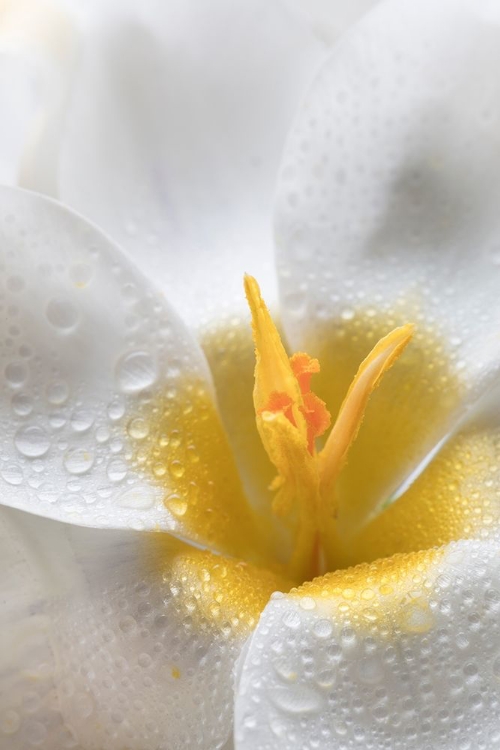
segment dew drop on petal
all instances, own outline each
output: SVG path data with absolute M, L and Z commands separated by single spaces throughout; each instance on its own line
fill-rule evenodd
M 2 469 L 1 474 L 2 478 L 9 484 L 14 486 L 22 484 L 24 478 L 22 468 L 17 464 L 8 464 Z
M 152 357 L 146 352 L 137 351 L 125 354 L 118 362 L 116 368 L 116 377 L 118 385 L 123 392 L 128 393 L 137 393 L 151 386 L 156 380 L 158 374 L 156 365 Z
M 271 700 L 278 708 L 290 714 L 306 714 L 315 713 L 319 711 L 323 704 L 323 698 L 317 691 L 307 686 L 298 684 L 294 687 L 288 686 L 285 688 L 276 688 L 272 691 Z
M 154 493 L 151 488 L 143 487 L 134 487 L 122 494 L 117 501 L 121 507 L 133 509 L 147 509 L 153 506 L 155 499 Z
M 165 505 L 174 515 L 178 517 L 182 517 L 186 513 L 187 509 L 187 502 L 183 498 L 176 494 L 172 494 L 165 499 Z
M 115 482 L 119 482 L 123 480 L 126 476 L 128 471 L 128 467 L 125 461 L 119 458 L 111 460 L 108 465 L 107 469 L 107 473 L 109 480 Z
M 147 421 L 139 417 L 131 420 L 127 427 L 127 431 L 130 437 L 136 440 L 141 440 L 145 438 L 149 433 L 149 427 Z
M 92 466 L 94 462 L 94 455 L 86 449 L 82 448 L 76 448 L 67 452 L 64 458 L 64 466 L 69 473 L 77 475 L 85 474 Z
M 92 426 L 94 422 L 94 416 L 92 412 L 83 409 L 79 409 L 74 412 L 71 417 L 70 422 L 71 426 L 74 431 L 79 433 L 84 432 Z
M 47 386 L 47 398 L 50 404 L 55 405 L 60 405 L 64 403 L 67 399 L 69 394 L 69 390 L 67 384 L 63 381 L 55 381 Z
M 358 664 L 358 674 L 360 681 L 366 684 L 375 684 L 381 681 L 384 676 L 384 672 L 382 662 L 378 656 L 374 655 L 362 659 Z
M 8 384 L 13 388 L 19 388 L 25 381 L 27 377 L 27 369 L 25 364 L 21 362 L 10 362 L 5 368 L 5 376 Z
M 79 313 L 76 307 L 70 300 L 63 297 L 59 297 L 51 300 L 48 304 L 46 310 L 46 315 L 49 322 L 53 327 L 62 331 L 68 332 L 75 328 L 79 318 Z
M 17 431 L 14 437 L 14 443 L 18 451 L 24 456 L 30 458 L 36 458 L 44 456 L 48 452 L 50 445 L 50 440 L 46 432 L 42 428 L 35 425 L 30 425 L 21 428 Z
M 32 412 L 33 406 L 31 399 L 25 394 L 21 393 L 17 393 L 13 395 L 11 402 L 12 408 L 15 414 L 19 416 L 27 416 Z

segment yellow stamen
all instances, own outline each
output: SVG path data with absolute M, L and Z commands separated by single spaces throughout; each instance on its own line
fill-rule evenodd
M 289 564 L 289 574 L 297 578 L 309 578 L 320 573 L 328 556 L 328 546 L 336 537 L 334 493 L 336 480 L 345 462 L 350 447 L 357 436 L 368 400 L 383 375 L 402 352 L 412 336 L 413 328 L 410 324 L 399 328 L 380 340 L 361 365 L 342 405 L 336 422 L 321 453 L 316 454 L 315 441 L 329 426 L 330 416 L 325 405 L 310 389 L 311 376 L 320 370 L 318 361 L 301 352 L 289 358 L 254 278 L 245 276 L 245 289 L 252 316 L 252 326 L 256 355 L 255 382 L 253 395 L 257 427 L 265 450 L 279 473 L 269 489 L 276 491 L 272 509 L 295 528 L 293 552 Z
M 316 510 L 318 506 L 319 480 L 314 440 L 329 424 L 329 415 L 319 399 L 313 403 L 309 388 L 310 376 L 319 369 L 319 364 L 304 354 L 290 360 L 275 325 L 261 296 L 259 286 L 253 277 L 245 276 L 245 289 L 252 316 L 252 327 L 256 354 L 255 383 L 253 395 L 257 426 L 263 445 L 278 474 L 270 489 L 277 491 L 273 501 L 273 511 L 296 527 L 296 531 L 289 568 L 289 574 L 298 579 L 310 576 L 311 552 L 316 536 Z

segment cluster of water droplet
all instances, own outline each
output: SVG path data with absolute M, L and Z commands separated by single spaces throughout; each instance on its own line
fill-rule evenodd
M 12 213 L 7 199 L 2 225 L 2 268 L 4 283 L 0 293 L 4 324 L 0 350 L 0 375 L 4 381 L 0 403 L 3 427 L 3 448 L 0 463 L 0 488 L 10 504 L 64 520 L 100 526 L 126 525 L 135 528 L 175 525 L 163 507 L 163 492 L 136 472 L 137 445 L 147 437 L 148 427 L 140 416 L 157 392 L 169 391 L 176 398 L 176 383 L 184 369 L 203 382 L 207 367 L 186 331 L 162 299 L 105 238 L 75 217 L 62 216 L 55 205 L 36 217 L 35 226 L 17 227 L 17 197 L 12 198 Z M 58 232 L 58 242 L 53 241 L 53 231 Z
M 242 748 L 283 749 L 298 745 L 309 750 L 316 748 L 391 750 L 428 747 L 489 748 L 500 746 L 497 718 L 500 705 L 500 568 L 496 544 L 454 543 L 444 552 L 430 552 L 372 564 L 326 576 L 288 596 L 275 595 L 260 621 L 245 662 L 236 712 L 236 733 Z
M 77 734 L 83 744 L 100 742 L 101 747 L 120 748 L 124 745 L 138 750 L 148 747 L 165 750 L 172 747 L 205 747 L 211 743 L 215 748 L 229 733 L 231 718 L 232 669 L 238 651 L 232 624 L 224 621 L 217 630 L 212 619 L 209 629 L 195 593 L 174 570 L 170 570 L 167 583 L 158 576 L 163 561 L 157 559 L 157 568 L 148 576 L 140 578 L 137 569 L 130 571 L 130 581 L 116 585 L 104 580 L 92 591 L 90 600 L 78 600 L 57 615 L 54 622 L 57 635 L 57 651 L 60 661 L 58 678 L 63 713 L 73 715 Z M 207 599 L 207 606 L 215 606 L 216 602 Z

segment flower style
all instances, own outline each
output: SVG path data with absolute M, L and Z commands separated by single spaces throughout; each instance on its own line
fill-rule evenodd
M 145 1 L 97 6 L 75 26 L 73 16 L 37 2 L 40 20 L 27 29 L 22 2 L 6 10 L 0 40 L 8 80 L 19 75 L 18 96 L 0 80 L 0 97 L 11 96 L 9 149 L 0 150 L 2 180 L 38 191 L 0 187 L 2 442 L 1 463 L 0 747 L 97 750 L 352 748 L 441 750 L 500 747 L 500 540 L 498 390 L 498 246 L 500 10 L 492 0 L 384 0 L 337 39 L 332 16 L 304 10 L 299 2 L 210 3 Z M 276 189 L 274 224 L 280 307 L 276 301 L 269 218 L 272 187 L 283 147 Z M 242 288 L 243 272 L 253 273 L 245 279 L 257 360 Z M 29 56 L 11 57 L 22 44 Z

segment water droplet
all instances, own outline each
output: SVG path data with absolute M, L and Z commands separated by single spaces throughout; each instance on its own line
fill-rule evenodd
M 402 629 L 408 632 L 419 633 L 424 633 L 430 630 L 434 623 L 434 618 L 432 613 L 428 606 L 424 603 L 412 603 L 403 607 L 400 614 Z
M 69 390 L 67 384 L 63 381 L 56 381 L 48 385 L 46 393 L 48 401 L 53 405 L 60 405 L 64 403 L 67 399 L 69 394 Z
M 83 474 L 90 470 L 94 462 L 94 457 L 92 453 L 83 448 L 76 448 L 67 452 L 64 459 L 64 465 L 68 472 L 72 474 L 79 475 Z
M 32 411 L 33 407 L 31 399 L 26 395 L 21 393 L 17 393 L 13 395 L 11 402 L 13 411 L 19 416 L 25 416 L 29 415 Z
M 122 632 L 126 633 L 130 633 L 134 632 L 137 628 L 137 622 L 132 616 L 128 615 L 124 617 L 119 621 L 119 627 Z
M 75 432 L 79 432 L 80 433 L 84 432 L 90 428 L 94 422 L 94 416 L 91 411 L 80 409 L 75 411 L 71 417 L 70 422 L 71 426 Z
M 182 517 L 186 513 L 188 505 L 186 501 L 177 494 L 172 494 L 165 499 L 165 505 L 174 515 L 178 517 Z
M 35 721 L 27 726 L 27 735 L 28 743 L 35 746 L 41 745 L 45 740 L 47 736 L 47 730 L 45 726 L 41 722 Z
M 79 318 L 79 313 L 76 307 L 69 299 L 63 297 L 59 297 L 51 300 L 47 305 L 46 314 L 48 321 L 57 329 L 67 332 L 75 328 Z
M 302 597 L 299 603 L 302 609 L 307 610 L 311 610 L 315 609 L 316 605 L 316 604 L 315 600 L 311 597 Z
M 283 624 L 287 627 L 292 629 L 296 629 L 300 626 L 301 620 L 300 616 L 296 611 L 292 609 L 284 613 L 282 620 Z
M 378 656 L 370 656 L 361 660 L 358 665 L 358 674 L 360 681 L 366 684 L 375 684 L 379 682 L 383 679 L 384 674 L 382 662 Z
M 333 631 L 333 627 L 330 621 L 322 619 L 314 623 L 313 628 L 313 632 L 318 638 L 325 639 L 330 637 Z
M 128 467 L 125 461 L 121 459 L 117 458 L 110 461 L 107 468 L 107 473 L 109 480 L 115 482 L 119 482 L 123 480 L 126 476 L 128 471 Z
M 133 439 L 140 440 L 144 439 L 149 433 L 149 426 L 147 421 L 139 417 L 130 421 L 127 429 L 128 433 Z
M 132 488 L 121 495 L 117 501 L 121 507 L 135 509 L 147 509 L 153 506 L 156 498 L 152 489 L 145 486 Z
M 125 412 L 125 404 L 121 398 L 115 398 L 108 406 L 108 415 L 111 420 L 116 421 L 122 418 Z
M 102 425 L 96 429 L 95 435 L 97 442 L 101 444 L 107 442 L 110 437 L 110 431 L 106 426 Z
M 118 362 L 116 370 L 116 376 L 118 384 L 122 391 L 126 393 L 137 393 L 151 386 L 155 381 L 157 377 L 157 368 L 153 359 L 149 353 L 138 351 L 125 354 Z
M 185 468 L 183 464 L 177 460 L 173 460 L 169 465 L 169 472 L 172 478 L 176 478 L 178 479 L 183 477 L 185 473 Z
M 19 465 L 15 464 L 9 464 L 2 469 L 1 474 L 2 478 L 9 484 L 14 486 L 22 484 L 24 477 L 22 469 Z
M 45 455 L 49 449 L 50 445 L 50 440 L 46 432 L 40 427 L 34 425 L 30 425 L 21 428 L 17 431 L 14 437 L 14 443 L 19 452 L 24 456 L 31 458 L 36 458 Z
M 290 685 L 285 688 L 279 688 L 275 687 L 270 691 L 269 696 L 272 702 L 280 709 L 291 714 L 300 714 L 315 713 L 319 711 L 323 704 L 323 698 L 316 690 L 304 685 L 297 685 L 292 687 Z
M 15 388 L 19 388 L 25 381 L 27 377 L 28 372 L 25 364 L 21 362 L 10 362 L 5 368 L 5 376 L 8 383 L 11 387 Z
M 154 464 L 153 468 L 153 472 L 156 477 L 160 478 L 164 476 L 165 476 L 167 470 L 165 465 L 163 463 L 159 462 Z

